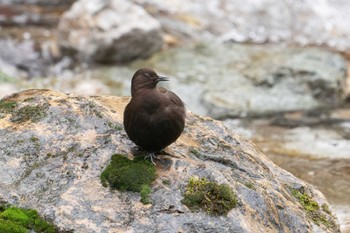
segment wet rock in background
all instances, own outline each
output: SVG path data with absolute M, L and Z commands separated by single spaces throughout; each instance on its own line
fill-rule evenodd
M 134 63 L 134 66 L 148 66 L 153 67 L 159 72 L 175 78 L 174 83 L 174 89 L 195 112 L 221 119 L 232 117 L 251 116 L 264 116 L 288 111 L 305 110 L 312 110 L 326 108 L 333 108 L 339 105 L 345 98 L 344 90 L 345 86 L 347 65 L 344 59 L 339 55 L 326 50 L 315 48 L 299 48 L 276 46 L 267 46 L 232 44 L 201 44 L 203 45 L 171 49 L 157 55 L 145 62 Z
M 1 72 L 9 76 L 16 77 L 23 77 L 27 78 L 29 76 L 37 76 L 42 74 L 42 67 L 44 63 L 40 56 L 39 52 L 35 50 L 34 46 L 34 42 L 29 40 L 15 43 L 13 40 L 6 39 L 8 40 L 0 40 L 0 64 Z
M 55 29 L 62 13 L 74 2 L 73 0 L 57 1 L 31 0 L 33 1 L 12 1 L 0 0 L 0 22 L 1 26 L 0 35 L 0 69 L 2 76 L 12 77 L 13 81 L 19 78 L 26 79 L 34 77 L 45 77 L 60 74 L 62 74 L 62 71 L 70 66 L 72 62 L 67 62 L 67 58 L 63 57 L 56 40 Z
M 218 39 L 222 41 L 232 40 L 236 42 L 244 42 L 263 43 L 270 42 L 274 43 L 278 42 L 295 43 L 301 45 L 324 45 L 340 51 L 347 51 L 350 47 L 349 34 L 350 18 L 348 13 L 350 10 L 350 6 L 347 1 L 339 0 L 326 0 L 315 4 L 313 0 L 299 1 L 294 1 L 264 0 L 260 1 L 250 0 L 246 1 L 236 0 L 213 0 L 209 1 L 205 4 L 199 0 L 191 1 L 185 4 L 181 1 L 143 0 L 133 0 L 141 5 L 151 14 L 160 21 L 165 32 L 185 41 L 198 40 L 207 40 Z
M 56 26 L 62 13 L 76 0 L 53 1 L 47 0 L 9 0 L 0 0 L 0 24 L 3 26 L 15 26 L 34 25 L 39 26 L 52 27 Z
M 346 62 L 341 56 L 324 50 L 316 49 L 284 48 L 274 48 L 270 47 L 263 50 L 250 51 L 248 60 L 242 61 L 241 59 L 228 62 L 235 63 L 245 63 L 245 68 L 235 67 L 239 73 L 237 76 L 233 75 L 225 79 L 218 78 L 210 80 L 208 84 L 211 88 L 203 95 L 203 101 L 209 110 L 208 114 L 216 118 L 224 118 L 242 116 L 263 116 L 275 114 L 279 112 L 302 110 L 309 110 L 327 108 L 333 108 L 342 103 L 345 97 L 344 93 L 346 77 Z
M 203 44 L 165 50 L 156 54 L 147 60 L 141 60 L 131 63 L 127 66 L 96 66 L 92 69 L 82 69 L 81 73 L 68 77 L 62 77 L 20 84 L 24 88 L 52 88 L 63 91 L 70 90 L 83 95 L 85 90 L 90 94 L 130 95 L 130 81 L 133 74 L 139 67 L 152 67 L 159 73 L 172 79 L 164 85 L 175 92 L 185 101 L 189 109 L 198 114 L 207 115 L 220 119 L 245 116 L 267 116 L 284 112 L 302 110 L 312 111 L 311 110 L 335 108 L 342 103 L 345 97 L 346 63 L 340 55 L 320 48 L 300 48 L 266 45 L 247 45 L 226 43 L 228 44 Z
M 254 232 L 267 231 L 338 232 L 339 228 L 333 213 L 322 193 L 310 185 L 295 177 L 274 164 L 252 144 L 226 128 L 219 122 L 189 113 L 185 131 L 178 141 L 166 149 L 168 155 L 159 156 L 156 162 L 158 177 L 153 184 L 151 196 L 152 205 L 141 205 L 138 193 L 112 191 L 102 186 L 99 176 L 113 154 L 118 153 L 133 158 L 134 145 L 127 137 L 124 130 L 121 130 L 123 110 L 129 98 L 98 96 L 87 98 L 45 90 L 29 90 L 14 95 L 2 100 L 0 124 L 0 173 L 0 198 L 3 202 L 37 209 L 43 215 L 62 229 L 90 233 L 112 231 L 158 232 L 165 231 L 177 232 L 181 230 L 191 231 L 230 232 Z M 238 204 L 226 217 L 211 216 L 203 212 L 193 212 L 181 203 L 187 182 L 193 176 L 202 177 L 221 184 L 227 184 L 237 196 Z M 304 192 L 319 209 L 311 213 L 302 206 L 302 202 L 292 195 L 296 192 Z
M 60 21 L 58 28 L 59 43 L 66 49 L 77 53 L 86 59 L 101 62 L 124 62 L 139 58 L 144 58 L 149 56 L 162 48 L 163 42 L 160 31 L 160 24 L 144 10 L 140 7 L 127 1 L 119 0 L 106 1 L 92 0 L 81 0 L 73 4 L 69 11 L 65 12 Z

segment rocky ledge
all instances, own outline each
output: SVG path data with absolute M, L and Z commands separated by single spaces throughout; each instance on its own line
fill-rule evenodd
M 135 146 L 127 137 L 122 126 L 123 108 L 130 98 L 105 96 L 82 97 L 45 90 L 28 90 L 6 97 L 0 101 L 0 179 L 0 203 L 6 203 L 20 207 L 36 209 L 42 217 L 58 226 L 61 231 L 88 232 L 270 232 L 339 232 L 339 227 L 332 209 L 321 192 L 277 166 L 273 163 L 250 142 L 224 127 L 221 122 L 188 113 L 185 131 L 178 141 L 167 148 L 156 160 L 156 177 L 151 186 L 148 204 L 141 203 L 139 194 L 135 192 L 111 190 L 102 184 L 100 178 L 102 172 L 108 165 L 113 155 L 118 154 L 130 159 L 135 157 Z M 235 200 L 231 202 L 230 209 L 222 214 L 214 214 L 206 208 L 192 209 L 184 199 L 190 188 L 195 192 L 195 181 L 224 187 L 230 191 Z

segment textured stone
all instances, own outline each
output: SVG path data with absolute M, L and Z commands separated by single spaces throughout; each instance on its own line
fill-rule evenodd
M 75 51 L 85 58 L 101 62 L 123 62 L 133 60 L 133 59 L 146 57 L 162 48 L 163 41 L 160 32 L 160 24 L 140 7 L 124 0 L 114 0 L 110 1 L 104 0 L 80 0 L 73 4 L 70 10 L 64 13 L 61 19 L 58 27 L 59 39 L 60 45 L 66 49 Z
M 250 42 L 254 43 L 279 42 L 295 43 L 301 45 L 325 45 L 341 51 L 346 51 L 350 48 L 349 35 L 350 17 L 348 13 L 350 10 L 350 5 L 348 1 L 340 0 L 324 0 L 316 2 L 311 0 L 298 1 L 288 0 L 283 1 L 275 0 L 263 0 L 259 1 L 251 0 L 246 1 L 238 0 L 213 0 L 207 1 L 205 5 L 201 0 L 194 0 L 185 4 L 180 0 L 167 1 L 157 0 L 133 0 L 144 6 L 147 11 L 159 20 L 166 32 L 184 40 L 210 40 L 219 38 L 220 41 L 232 40 L 236 42 Z
M 345 97 L 345 88 L 347 64 L 339 54 L 318 48 L 302 48 L 266 45 L 246 45 L 230 44 L 203 44 L 165 51 L 138 65 L 153 67 L 161 73 L 174 78 L 169 84 L 174 91 L 197 113 L 220 119 L 245 116 L 265 116 L 282 112 L 333 108 L 342 103 Z
M 319 210 L 329 225 L 315 220 L 315 216 L 309 214 L 292 194 L 291 189 L 299 190 L 306 193 L 320 206 L 328 204 L 321 192 L 290 174 L 274 164 L 252 144 L 226 128 L 220 122 L 188 113 L 187 126 L 179 140 L 166 149 L 167 155 L 162 155 L 156 160 L 158 177 L 152 186 L 151 205 L 142 205 L 138 193 L 112 191 L 102 186 L 99 176 L 108 163 L 112 153 L 124 154 L 130 158 L 133 157 L 134 146 L 121 128 L 123 111 L 129 97 L 95 97 L 87 98 L 45 90 L 29 90 L 8 97 L 2 101 L 17 103 L 15 107 L 1 108 L 0 133 L 0 200 L 8 203 L 37 209 L 43 215 L 62 229 L 88 233 L 109 232 L 177 232 L 181 231 L 224 232 L 339 232 L 337 221 L 331 212 Z M 238 197 L 238 205 L 225 216 L 217 217 L 201 212 L 192 212 L 181 203 L 187 182 L 193 176 L 202 177 L 221 184 L 227 184 Z M 34 119 L 26 118 L 25 122 L 19 123 L 12 120 L 21 109 L 30 106 L 45 106 L 45 113 Z

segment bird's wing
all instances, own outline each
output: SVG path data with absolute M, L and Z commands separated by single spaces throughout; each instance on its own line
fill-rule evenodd
M 158 87 L 158 90 L 164 95 L 172 102 L 177 105 L 182 107 L 186 105 L 184 103 L 174 92 L 167 90 L 168 89 L 162 87 Z

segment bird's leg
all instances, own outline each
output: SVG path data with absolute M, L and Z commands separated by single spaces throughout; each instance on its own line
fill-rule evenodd
M 146 158 L 150 158 L 151 162 L 155 165 L 156 165 L 154 161 L 153 162 L 153 158 L 157 158 L 156 157 L 155 153 L 151 152 L 153 153 L 149 153 L 149 154 L 145 156 L 145 160 Z

